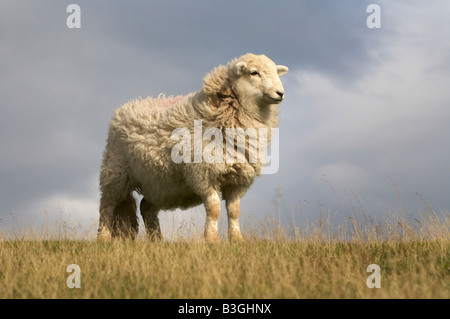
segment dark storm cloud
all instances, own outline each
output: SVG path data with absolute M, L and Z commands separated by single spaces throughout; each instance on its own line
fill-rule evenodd
M 315 2 L 231 1 L 221 2 L 199 1 L 135 1 L 131 3 L 123 1 L 80 1 L 82 29 L 70 31 L 65 25 L 68 14 L 65 9 L 69 2 L 59 1 L 4 1 L 1 5 L 0 33 L 1 45 L 1 92 L 2 116 L 0 120 L 0 143 L 4 151 L 0 161 L 2 213 L 17 211 L 18 203 L 22 206 L 57 191 L 83 194 L 83 189 L 76 189 L 80 181 L 97 173 L 106 134 L 108 120 L 115 108 L 127 100 L 138 96 L 155 95 L 163 91 L 171 94 L 184 93 L 200 88 L 202 76 L 218 63 L 225 63 L 231 58 L 247 52 L 263 52 L 293 67 L 318 69 L 333 73 L 353 73 L 347 64 L 349 60 L 364 61 L 364 43 L 349 31 L 362 21 L 353 14 L 362 6 L 350 10 L 333 4 L 319 5 Z
M 368 40 L 373 44 L 376 39 L 376 33 L 362 35 L 361 31 L 365 26 L 366 12 L 366 1 L 349 1 L 344 4 L 336 2 L 300 1 L 203 1 L 135 1 L 132 6 L 122 1 L 95 2 L 95 8 L 99 13 L 101 22 L 96 25 L 123 44 L 151 53 L 162 53 L 173 59 L 175 64 L 188 65 L 205 68 L 205 65 L 213 65 L 226 62 L 232 57 L 248 52 L 264 53 L 294 67 L 316 69 L 343 77 L 352 75 L 368 58 L 366 50 Z

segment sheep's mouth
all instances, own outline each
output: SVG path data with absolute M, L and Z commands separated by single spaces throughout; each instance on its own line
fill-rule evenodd
M 281 103 L 283 99 L 281 97 L 275 98 L 269 95 L 264 95 L 264 98 L 269 102 L 278 104 Z

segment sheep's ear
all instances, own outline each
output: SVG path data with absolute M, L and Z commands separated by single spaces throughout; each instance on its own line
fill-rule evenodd
M 243 74 L 247 66 L 247 63 L 243 61 L 236 63 L 235 66 L 235 72 L 238 76 L 239 75 Z
M 287 67 L 283 65 L 277 65 L 277 72 L 279 76 L 285 75 L 288 71 L 288 67 Z

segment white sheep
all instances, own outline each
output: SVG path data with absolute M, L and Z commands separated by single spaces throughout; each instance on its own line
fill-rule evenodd
M 263 160 L 249 161 L 250 142 L 246 141 L 244 161 L 207 161 L 202 157 L 200 162 L 194 159 L 198 152 L 188 152 L 188 148 L 204 150 L 212 139 L 196 138 L 195 124 L 201 123 L 201 134 L 214 127 L 226 137 L 225 131 L 230 128 L 255 129 L 271 129 L 278 125 L 278 105 L 284 98 L 284 90 L 279 77 L 288 71 L 287 66 L 277 65 L 264 55 L 255 55 L 250 53 L 231 61 L 225 66 L 218 66 L 205 76 L 202 89 L 186 96 L 149 98 L 130 101 L 119 108 L 110 122 L 109 134 L 100 173 L 100 187 L 101 193 L 98 238 L 104 240 L 119 236 L 135 238 L 138 228 L 136 213 L 136 202 L 132 194 L 134 190 L 144 196 L 139 206 L 149 239 L 162 239 L 158 215 L 159 210 L 185 209 L 203 203 L 206 210 L 205 241 L 219 241 L 217 223 L 220 213 L 220 193 L 225 201 L 228 217 L 228 235 L 230 240 L 242 240 L 238 219 L 240 199 L 250 186 L 265 164 Z M 173 160 L 180 149 L 180 142 L 174 135 L 178 128 L 191 133 L 194 138 L 183 144 L 184 161 Z M 229 153 L 224 139 L 220 146 L 223 150 L 211 150 L 215 156 Z M 233 154 L 235 141 L 233 136 L 232 140 Z M 265 144 L 262 138 L 258 143 Z M 214 135 L 215 139 L 222 138 Z M 267 140 L 271 137 L 269 132 Z

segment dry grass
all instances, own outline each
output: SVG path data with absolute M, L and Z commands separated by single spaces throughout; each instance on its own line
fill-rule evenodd
M 191 234 L 190 239 L 176 237 L 176 231 L 170 235 L 171 241 L 154 243 L 143 240 L 129 241 L 98 242 L 93 239 L 92 231 L 69 227 L 68 223 L 60 223 L 55 231 L 45 227 L 12 231 L 7 234 L 0 232 L 0 298 L 445 298 L 450 298 L 450 216 L 447 210 L 438 214 L 431 209 L 416 216 L 401 213 L 394 218 L 377 220 L 366 216 L 352 217 L 342 224 L 336 225 L 329 217 L 303 223 L 300 227 L 292 225 L 283 227 L 279 221 L 267 219 L 257 227 L 246 221 L 244 231 L 245 242 L 239 243 L 230 243 L 226 241 L 216 244 L 206 244 L 201 239 L 201 231 Z M 67 276 L 66 267 L 70 264 L 79 264 L 81 271 L 81 288 L 69 289 L 66 284 Z M 369 264 L 378 264 L 381 269 L 381 288 L 367 288 L 366 281 L 368 275 L 366 269 Z

